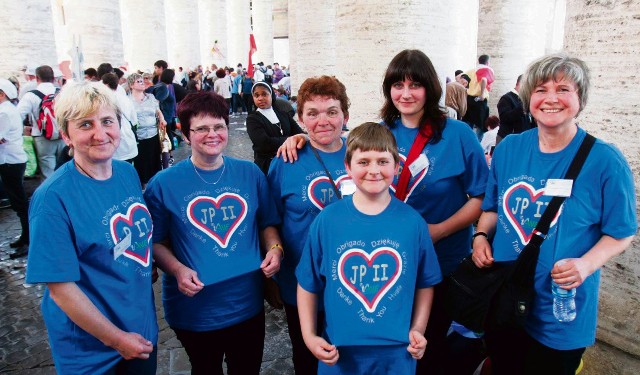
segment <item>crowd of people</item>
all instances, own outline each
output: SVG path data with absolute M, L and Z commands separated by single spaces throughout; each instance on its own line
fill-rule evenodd
M 127 73 L 106 63 L 85 71 L 85 81 L 56 86 L 52 67 L 35 68 L 36 86 L 21 95 L 12 81 L 0 78 L 0 176 L 22 226 L 15 257 L 28 255 L 27 282 L 47 284 L 41 305 L 57 372 L 64 374 L 156 373 L 158 328 L 152 285 L 161 268 L 164 317 L 189 356 L 193 374 L 222 374 L 224 361 L 230 374 L 259 374 L 265 339 L 264 301 L 285 311 L 296 374 L 472 374 L 477 367 L 491 368 L 493 374 L 575 374 L 585 348 L 595 342 L 600 267 L 628 247 L 637 229 L 634 183 L 628 163 L 615 147 L 598 139 L 575 182 L 562 179 L 587 132 L 576 121 L 587 103 L 590 86 L 589 68 L 580 59 L 559 53 L 534 60 L 498 104 L 499 117 L 489 115 L 487 100 L 494 77 L 487 55 L 480 56 L 476 69 L 460 72 L 443 89 L 431 60 L 422 50 L 402 50 L 390 60 L 380 85 L 384 96 L 379 121 L 361 124 L 342 136 L 351 108 L 346 86 L 336 77 L 325 75 L 306 79 L 299 87 L 295 109 L 284 98 L 291 94 L 285 70 L 257 63 L 252 77 L 242 66 L 177 72 L 161 59 L 154 64 L 154 73 Z M 450 275 L 466 256 L 479 268 L 490 268 L 497 262 L 514 260 L 530 240 L 541 213 L 554 195 L 568 196 L 541 247 L 535 275 L 533 310 L 522 328 L 473 332 L 454 322 L 445 305 Z M 248 112 L 246 127 L 254 149 L 254 164 L 224 155 L 229 139 L 229 118 Z M 32 135 L 43 181 L 28 204 L 23 185 L 27 157 L 22 145 L 22 134 Z M 575 292 L 576 319 L 567 323 L 554 318 L 551 283 Z M 485 342 L 486 353 L 468 353 L 451 343 L 451 331 Z M 51 99 L 59 139 L 49 134 L 40 109 Z M 183 140 L 191 145 L 191 157 L 174 164 L 171 152 Z

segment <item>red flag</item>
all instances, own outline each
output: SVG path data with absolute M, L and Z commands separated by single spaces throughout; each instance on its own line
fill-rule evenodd
M 254 36 L 251 32 L 249 39 L 250 45 L 249 53 L 248 62 L 247 74 L 251 77 L 253 77 L 254 71 L 252 60 L 252 56 L 257 50 L 257 48 Z

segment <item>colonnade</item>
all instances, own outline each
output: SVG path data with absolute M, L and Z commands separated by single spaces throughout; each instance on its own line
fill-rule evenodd
M 57 66 L 59 62 L 72 59 L 70 51 L 74 45 L 74 40 L 80 40 L 84 68 L 95 67 L 104 62 L 109 62 L 116 66 L 128 66 L 129 70 L 152 69 L 154 62 L 159 59 L 167 60 L 172 67 L 192 68 L 201 65 L 208 66 L 212 63 L 222 66 L 226 65 L 247 64 L 252 17 L 254 21 L 256 39 L 260 41 L 258 52 L 261 60 L 269 63 L 273 62 L 273 28 L 271 22 L 271 0 L 253 1 L 253 12 L 250 6 L 250 0 L 120 0 L 116 3 L 108 2 L 90 2 L 79 0 L 26 0 L 5 3 L 5 12 L 0 13 L 0 23 L 12 32 L 0 33 L 0 45 L 3 49 L 3 57 L 0 61 L 0 73 L 5 76 L 18 73 L 20 67 L 28 64 Z

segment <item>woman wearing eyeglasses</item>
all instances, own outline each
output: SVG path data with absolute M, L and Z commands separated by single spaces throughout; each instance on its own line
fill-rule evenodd
M 154 248 L 156 264 L 165 272 L 163 280 L 163 302 L 166 320 L 186 350 L 192 366 L 192 374 L 222 374 L 222 360 L 225 355 L 229 372 L 236 374 L 258 374 L 262 360 L 265 321 L 263 303 L 263 277 L 271 278 L 278 270 L 284 253 L 276 227 L 280 220 L 264 174 L 253 163 L 223 156 L 228 140 L 229 108 L 223 97 L 211 92 L 202 91 L 185 96 L 177 109 L 183 132 L 191 144 L 192 156 L 176 165 L 157 174 L 148 184 L 145 197 L 154 221 Z
M 146 87 L 142 74 L 134 73 L 129 76 L 128 80 L 131 91 L 130 97 L 133 103 L 138 119 L 136 134 L 138 141 L 138 154 L 134 159 L 134 166 L 137 171 L 144 190 L 149 180 L 161 169 L 160 155 L 161 155 L 160 141 L 158 133 L 158 128 L 165 128 L 167 124 L 159 108 L 159 104 L 153 95 L 144 92 Z

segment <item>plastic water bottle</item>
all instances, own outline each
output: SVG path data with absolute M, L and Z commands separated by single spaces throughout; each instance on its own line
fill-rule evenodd
M 576 289 L 564 290 L 556 282 L 552 280 L 553 310 L 554 317 L 560 322 L 572 322 L 576 317 L 576 306 L 575 301 Z M 560 265 L 566 262 L 562 260 L 556 263 L 556 265 Z
M 174 149 L 177 149 L 178 147 L 178 140 L 177 138 L 173 138 L 173 143 Z

